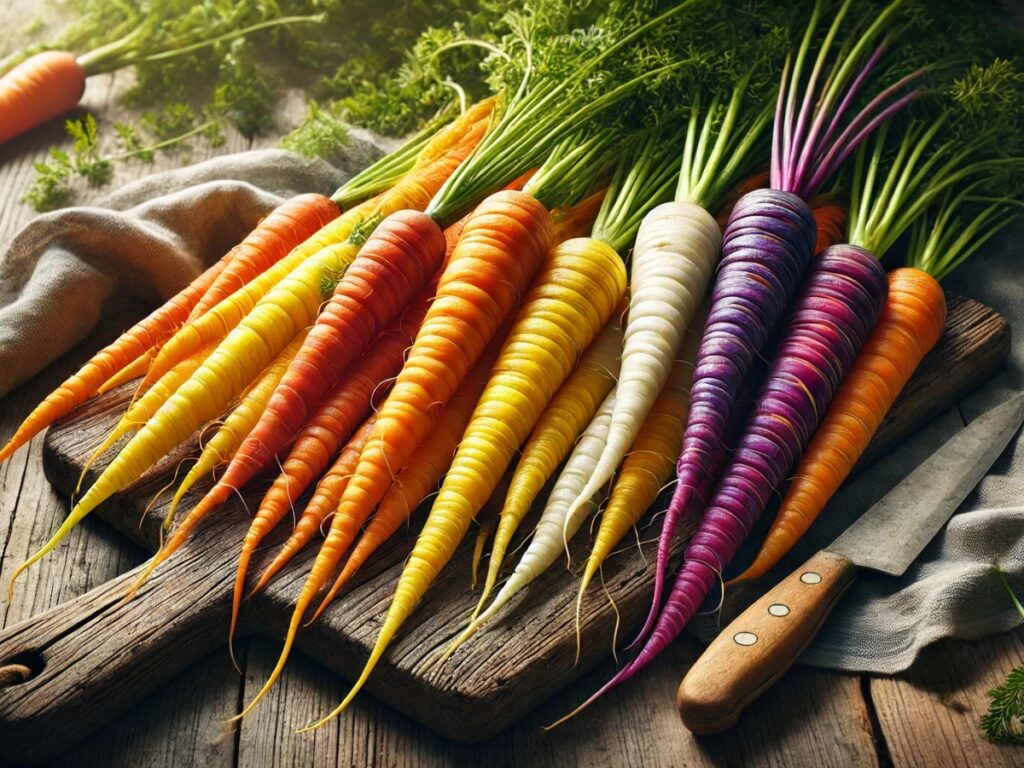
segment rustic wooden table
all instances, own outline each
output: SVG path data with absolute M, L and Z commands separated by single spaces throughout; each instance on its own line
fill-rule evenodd
M 280 648 L 260 638 L 241 642 L 241 676 L 232 668 L 225 650 L 212 655 L 56 762 L 71 765 L 253 765 L 467 765 L 696 766 L 700 765 L 841 766 L 861 765 L 932 766 L 1013 766 L 1024 760 L 1020 749 L 993 746 L 983 739 L 976 724 L 987 706 L 986 691 L 1000 683 L 1010 667 L 1024 663 L 1024 629 L 976 642 L 942 642 L 929 649 L 908 673 L 897 678 L 843 675 L 798 666 L 746 713 L 738 729 L 721 737 L 695 739 L 680 724 L 674 706 L 675 691 L 683 672 L 700 651 L 696 643 L 684 638 L 638 678 L 562 728 L 549 733 L 541 729 L 587 695 L 613 668 L 609 662 L 545 705 L 539 712 L 487 743 L 471 748 L 448 742 L 365 696 L 345 715 L 311 736 L 296 735 L 293 731 L 334 706 L 346 688 L 344 683 L 297 653 L 266 702 L 237 731 L 225 732 L 221 724 L 252 697 L 270 670 Z M 83 593 L 145 560 L 145 553 L 97 520 L 86 520 L 54 555 L 23 576 L 11 603 L 0 597 L 0 627 L 8 626 Z M 14 568 L 49 537 L 69 508 L 42 476 L 42 435 L 0 468 L 0 583 L 6 583 Z M 0 150 L 0 249 L 34 213 L 18 200 L 48 146 L 62 140 L 61 126 L 53 123 Z M 126 298 L 79 348 L 0 401 L 0 440 L 6 440 L 31 406 L 143 308 Z M 213 154 L 275 144 L 274 136 L 250 142 L 235 134 L 218 150 L 199 148 L 186 154 L 120 169 L 115 183 Z M 114 97 L 124 84 L 124 75 L 91 81 L 83 103 L 110 121 L 124 114 Z M 0 0 L 0 19 L 5 29 L 16 28 L 33 17 L 35 2 Z M 287 108 L 280 125 L 287 127 Z

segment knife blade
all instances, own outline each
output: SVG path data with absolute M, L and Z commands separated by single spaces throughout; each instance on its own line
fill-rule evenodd
M 743 709 L 777 681 L 807 647 L 854 579 L 859 566 L 895 576 L 902 575 L 992 466 L 1024 422 L 1024 393 L 1019 394 L 968 424 L 928 458 L 829 545 L 818 552 L 749 607 L 714 639 L 683 679 L 678 691 L 677 703 L 683 723 L 695 734 L 709 734 L 724 731 L 736 723 Z

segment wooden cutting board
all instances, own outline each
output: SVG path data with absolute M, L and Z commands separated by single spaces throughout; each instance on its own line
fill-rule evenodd
M 122 600 L 138 568 L 78 598 L 0 633 L 0 755 L 40 760 L 61 751 L 122 712 L 200 658 L 225 645 L 236 557 L 249 520 L 241 499 L 230 502 L 151 578 L 133 601 Z M 631 540 L 603 567 L 604 588 L 595 584 L 582 604 L 582 653 L 577 664 L 573 609 L 579 578 L 552 567 L 488 627 L 439 668 L 431 660 L 463 627 L 479 593 L 470 589 L 471 532 L 370 679 L 366 691 L 449 739 L 470 743 L 489 739 L 611 654 L 617 607 L 620 638 L 632 637 L 648 607 L 657 525 L 644 520 L 642 552 Z M 1008 325 L 994 310 L 962 297 L 950 296 L 946 335 L 923 363 L 888 416 L 860 468 L 993 374 L 1005 362 L 1010 342 Z M 299 633 L 297 647 L 349 681 L 361 670 L 416 532 L 412 529 L 401 532 L 379 551 L 321 619 Z M 43 466 L 52 484 L 65 494 L 73 490 L 85 458 L 113 426 L 131 394 L 130 385 L 84 405 L 48 433 Z M 99 509 L 97 514 L 151 551 L 157 547 L 168 494 L 142 519 L 143 510 L 189 452 L 181 449 Z M 245 605 L 239 634 L 256 633 L 281 639 L 294 602 L 315 553 L 308 549 L 263 592 Z M 288 531 L 283 531 L 263 550 L 249 572 L 257 575 Z M 590 537 L 580 534 L 572 547 L 574 569 L 585 560 Z M 245 494 L 245 503 L 254 510 L 267 478 Z M 190 494 L 193 502 L 208 489 L 203 483 Z M 483 514 L 497 513 L 494 499 Z

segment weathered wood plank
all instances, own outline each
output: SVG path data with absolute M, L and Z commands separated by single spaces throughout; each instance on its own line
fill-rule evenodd
M 753 708 L 742 732 L 710 739 L 693 737 L 682 728 L 671 705 L 681 673 L 700 651 L 691 640 L 676 643 L 629 686 L 613 691 L 607 698 L 573 720 L 548 733 L 543 728 L 572 709 L 613 671 L 614 665 L 609 661 L 511 728 L 480 745 L 458 746 L 425 730 L 410 727 L 406 718 L 370 698 L 358 699 L 345 715 L 311 735 L 294 734 L 294 729 L 333 709 L 347 685 L 301 655 L 293 657 L 288 674 L 242 725 L 239 766 L 369 765 L 454 767 L 463 765 L 528 766 L 548 765 L 606 768 L 627 764 L 650 766 L 702 766 L 725 765 L 766 766 L 872 766 L 878 764 L 871 728 L 857 678 L 798 668 Z M 278 646 L 255 638 L 251 646 L 245 696 L 250 699 L 276 661 Z
M 1012 667 L 1024 665 L 1024 627 L 1015 631 L 976 641 L 942 641 L 926 649 L 912 668 L 898 678 L 872 678 L 870 684 L 870 691 L 893 763 L 897 768 L 919 766 L 942 768 L 961 766 L 987 766 L 991 768 L 1008 768 L 1023 764 L 1021 747 L 994 745 L 985 740 L 978 727 L 979 719 L 988 709 L 988 691 L 1001 684 Z
M 457 632 L 473 602 L 467 588 L 470 543 L 466 542 L 439 578 L 371 679 L 367 691 L 455 741 L 487 739 L 530 711 L 606 657 L 616 612 L 598 589 L 588 596 L 583 610 L 583 653 L 576 665 L 573 613 L 576 586 L 557 568 L 548 572 L 484 633 L 458 651 L 443 668 L 431 665 L 434 657 Z M 24 741 L 39 732 L 48 717 L 74 721 L 77 730 L 128 705 L 132 692 L 117 683 L 125 676 L 138 677 L 138 696 L 146 678 L 159 683 L 188 659 L 167 653 L 186 638 L 190 653 L 197 655 L 213 649 L 210 638 L 219 637 L 225 624 L 234 557 L 246 524 L 241 504 L 234 500 L 219 513 L 133 602 L 125 607 L 110 599 L 111 589 L 125 589 L 125 583 L 97 590 L 103 598 L 85 599 L 63 609 L 76 618 L 41 616 L 35 626 L 22 626 L 6 633 L 3 647 L 11 653 L 42 645 L 61 671 L 57 676 L 50 668 L 14 691 L 0 692 L 0 709 L 9 739 Z M 412 540 L 412 532 L 404 532 L 385 547 L 356 584 L 320 620 L 299 634 L 298 645 L 328 668 L 351 678 L 359 669 L 374 640 Z M 111 427 L 131 387 L 87 404 L 50 433 L 47 470 L 54 484 L 66 490 L 73 489 L 84 457 Z M 152 549 L 157 543 L 165 503 L 157 504 L 140 527 L 138 516 L 184 454 L 176 451 L 140 480 L 100 508 L 98 513 Z M 991 367 L 998 357 L 984 353 L 985 346 L 1004 346 L 1005 325 L 994 321 L 987 336 L 971 337 L 977 353 L 968 365 L 925 367 L 931 386 L 914 389 L 894 407 L 895 418 L 905 426 L 914 420 L 900 417 L 902 409 L 919 412 L 959 393 L 963 375 Z M 653 552 L 648 544 L 646 556 L 630 547 L 606 565 L 604 579 L 626 633 L 633 631 L 646 610 Z M 313 553 L 307 552 L 264 592 L 255 597 L 244 619 L 260 632 L 282 632 Z M 975 302 L 953 300 L 950 326 L 956 336 L 962 313 L 979 313 Z M 135 645 L 140 617 L 150 614 L 157 625 L 142 646 Z M 89 636 L 91 654 L 79 659 L 75 637 L 79 620 Z M 86 709 L 76 692 L 86 685 L 99 690 Z M 574 541 L 574 561 L 584 559 L 587 541 Z M 166 615 L 169 604 L 176 606 L 173 621 Z M 248 494 L 251 507 L 258 489 Z

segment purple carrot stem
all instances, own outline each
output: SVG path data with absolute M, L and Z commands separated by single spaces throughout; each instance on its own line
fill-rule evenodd
M 783 119 L 783 107 L 786 96 L 786 87 L 791 60 L 790 56 L 787 55 L 781 80 L 776 105 L 773 126 L 770 175 L 770 187 L 780 190 L 782 182 L 782 152 L 783 148 L 781 132 Z
M 819 142 L 818 137 L 827 116 L 827 105 L 823 105 L 822 111 L 817 115 L 807 139 L 802 148 L 801 154 L 794 173 L 794 177 L 798 184 L 804 177 L 807 171 L 807 167 L 814 156 L 820 153 L 820 148 L 828 146 L 844 115 L 865 84 L 869 75 L 876 65 L 887 47 L 887 42 L 883 42 L 875 50 L 847 91 L 839 106 L 829 121 L 829 126 Z
M 851 153 L 883 122 L 903 109 L 908 104 L 920 96 L 921 91 L 913 91 L 894 102 L 877 115 L 850 140 L 844 145 L 842 136 L 830 149 L 826 155 L 817 165 L 817 170 L 810 180 L 801 190 L 802 194 L 809 197 L 820 186 L 837 170 Z

